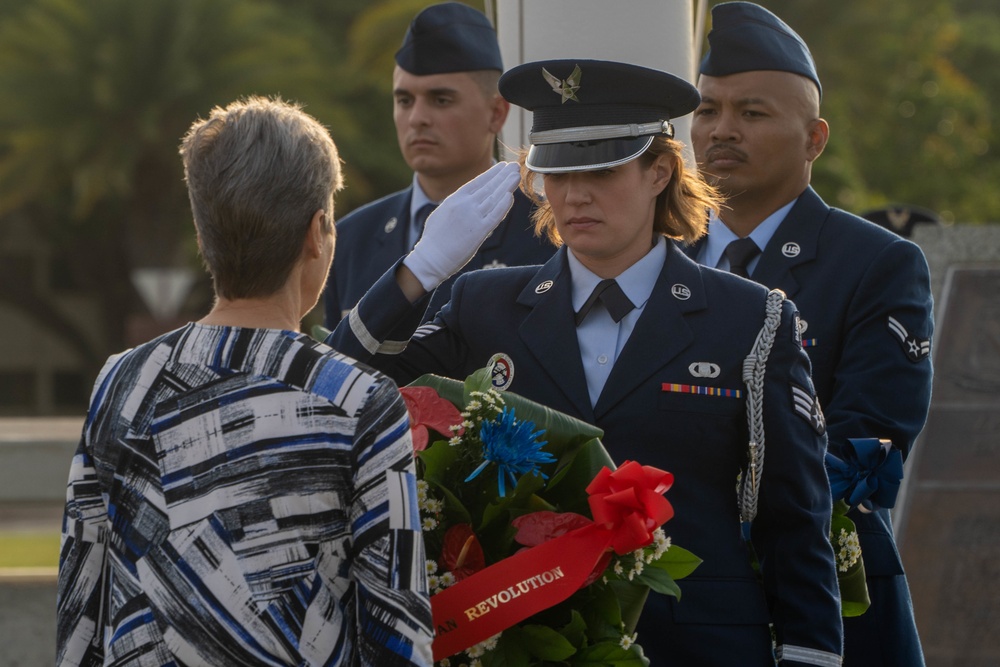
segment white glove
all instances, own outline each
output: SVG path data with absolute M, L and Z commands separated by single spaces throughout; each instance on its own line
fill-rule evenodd
M 519 164 L 512 162 L 500 162 L 465 184 L 445 199 L 428 217 L 420 240 L 403 261 L 428 293 L 463 268 L 498 224 L 503 220 L 513 203 L 513 193 L 520 180 Z

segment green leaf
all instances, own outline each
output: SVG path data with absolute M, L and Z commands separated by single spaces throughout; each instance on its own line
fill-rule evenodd
M 480 530 L 484 529 L 494 521 L 502 519 L 509 522 L 512 508 L 528 507 L 534 494 L 545 486 L 545 481 L 540 475 L 530 474 L 525 474 L 519 480 L 513 492 L 503 498 L 499 497 L 493 502 L 488 504 L 484 510 Z
M 589 517 L 591 515 L 587 498 L 586 488 L 602 468 L 607 467 L 613 471 L 616 467 L 599 439 L 594 437 L 581 445 L 579 449 L 568 454 L 560 463 L 559 471 L 550 479 L 543 495 L 551 503 L 559 507 L 561 511 L 573 511 Z
M 646 569 L 653 568 L 664 570 L 674 581 L 679 580 L 689 575 L 702 563 L 702 559 L 699 558 L 691 552 L 683 548 L 673 544 L 668 550 L 661 555 L 659 559 L 646 566 Z
M 550 627 L 542 625 L 526 625 L 521 627 L 524 635 L 526 649 L 533 656 L 548 661 L 564 661 L 576 652 L 576 647 L 564 636 Z
M 622 612 L 616 595 L 610 584 L 603 586 L 594 583 L 589 591 L 591 599 L 580 610 L 586 623 L 588 631 L 587 633 L 591 640 L 612 637 L 619 637 L 621 633 L 622 621 Z
M 844 499 L 838 499 L 834 504 L 832 509 L 832 513 L 833 517 L 842 517 L 846 518 L 845 514 L 846 515 L 850 508 Z M 852 527 L 854 522 L 851 522 Z
M 467 404 L 471 399 L 472 392 L 486 392 L 492 387 L 490 367 L 479 369 L 470 375 L 463 384 L 463 404 Z M 465 406 L 460 404 L 459 408 L 460 410 Z
M 448 445 L 446 441 L 436 441 L 422 451 L 416 454 L 424 465 L 424 471 L 422 477 L 425 481 L 443 486 L 448 486 L 454 483 L 454 466 L 461 454 L 460 448 Z
M 526 642 L 524 635 L 520 628 L 516 626 L 503 631 L 495 649 L 487 652 L 479 659 L 484 667 L 525 667 L 535 664 L 525 646 Z M 453 661 L 452 664 L 459 664 L 463 661 Z
M 681 596 L 681 589 L 665 569 L 656 568 L 651 565 L 647 565 L 644 569 L 642 573 L 636 576 L 634 580 L 648 587 L 655 592 L 672 596 L 679 600 Z
M 863 563 L 863 559 L 860 560 L 845 573 L 838 572 L 838 584 L 840 589 L 842 616 L 847 617 L 860 616 L 866 612 L 871 603 L 867 588 Z
M 649 662 L 638 645 L 633 645 L 628 649 L 624 649 L 616 642 L 604 641 L 582 649 L 574 656 L 571 664 L 577 667 L 606 667 L 610 666 L 619 667 L 647 667 Z
M 613 593 L 619 606 L 622 621 L 628 634 L 634 632 L 650 590 L 647 586 L 626 581 L 610 581 L 607 586 Z
M 844 514 L 838 514 L 835 512 L 831 518 L 831 535 L 835 536 L 839 534 L 842 529 L 849 533 L 856 532 L 856 527 L 853 521 Z
M 586 624 L 582 616 L 577 610 L 573 609 L 571 612 L 571 620 L 559 632 L 574 646 L 579 648 L 585 645 L 587 640 L 586 629 Z

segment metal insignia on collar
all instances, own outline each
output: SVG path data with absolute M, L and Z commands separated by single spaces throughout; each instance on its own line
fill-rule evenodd
M 511 385 L 514 375 L 514 366 L 511 358 L 507 354 L 501 353 L 496 353 L 490 359 L 489 363 L 492 387 L 500 391 L 504 391 Z
M 542 74 L 547 83 L 551 86 L 553 91 L 561 96 L 561 104 L 569 100 L 580 102 L 575 93 L 579 90 L 582 73 L 580 68 L 577 64 L 570 76 L 563 80 L 553 75 L 544 68 L 542 68 Z
M 680 300 L 687 300 L 691 297 L 692 293 L 688 287 L 682 284 L 674 284 L 671 288 L 671 294 L 676 298 Z
M 795 242 L 788 242 L 783 245 L 781 251 L 783 255 L 790 258 L 798 256 L 801 252 L 801 247 Z
M 541 294 L 547 291 L 552 288 L 554 284 L 552 280 L 545 280 L 537 285 L 534 290 L 537 294 Z
M 714 378 L 718 377 L 721 371 L 720 367 L 716 364 L 711 362 L 695 362 L 689 365 L 688 370 L 692 376 L 700 378 Z
M 912 362 L 916 363 L 928 357 L 930 353 L 931 344 L 929 339 L 921 339 L 909 333 L 901 323 L 890 315 L 887 322 L 889 330 L 899 342 L 908 359 Z
M 392 232 L 396 228 L 398 221 L 396 217 L 393 217 L 387 221 L 384 226 L 384 233 L 388 234 Z

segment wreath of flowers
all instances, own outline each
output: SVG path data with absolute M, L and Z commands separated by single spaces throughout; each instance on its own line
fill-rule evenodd
M 582 586 L 569 596 L 481 641 L 448 645 L 465 647 L 448 655 L 440 652 L 441 627 L 435 640 L 435 658 L 439 666 L 496 667 L 502 665 L 534 666 L 555 662 L 566 665 L 648 665 L 634 628 L 649 590 L 680 597 L 677 581 L 695 570 L 701 559 L 671 542 L 659 525 L 674 513 L 663 494 L 673 481 L 669 473 L 628 461 L 617 470 L 600 441 L 602 430 L 509 392 L 493 389 L 489 367 L 472 374 L 464 383 L 427 374 L 401 390 L 409 410 L 418 470 L 417 490 L 426 551 L 428 583 L 437 620 L 437 602 L 480 573 L 479 581 L 489 577 L 490 567 L 517 556 L 537 554 L 555 540 L 614 525 L 617 532 L 608 538 L 609 548 L 597 560 Z

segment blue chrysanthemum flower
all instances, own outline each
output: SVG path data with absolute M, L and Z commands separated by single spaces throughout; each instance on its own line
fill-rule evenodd
M 548 442 L 538 440 L 546 431 L 534 431 L 535 427 L 533 421 L 516 421 L 514 410 L 505 407 L 497 419 L 483 422 L 480 431 L 480 438 L 483 443 L 483 453 L 484 461 L 467 477 L 466 482 L 475 478 L 491 463 L 497 463 L 499 496 L 505 496 L 506 482 L 510 480 L 512 488 L 516 486 L 519 477 L 530 472 L 547 477 L 538 470 L 539 465 L 554 462 L 556 458 L 550 453 L 541 450 Z

